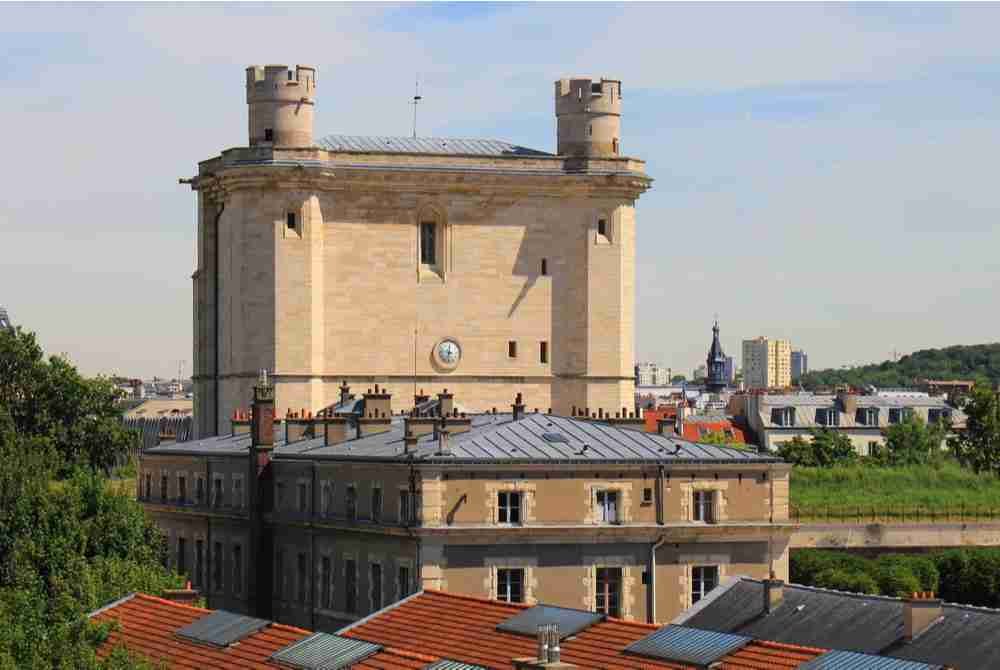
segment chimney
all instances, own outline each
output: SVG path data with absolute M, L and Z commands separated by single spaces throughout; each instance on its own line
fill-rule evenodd
M 163 590 L 162 595 L 164 599 L 183 604 L 193 605 L 200 596 L 200 592 L 196 589 L 192 589 L 191 581 L 187 581 L 184 588 L 176 589 L 167 589 Z
M 559 635 L 559 629 L 558 624 L 553 624 L 549 626 L 549 637 L 547 662 L 551 664 L 559 664 L 561 653 Z
M 661 435 L 666 433 L 668 434 L 673 432 L 673 421 L 669 419 L 665 418 L 657 418 L 657 433 Z M 669 427 L 669 431 L 667 430 Z
M 248 413 L 240 410 L 235 410 L 231 422 L 231 432 L 233 436 L 244 435 L 251 433 L 251 424 L 249 418 Z
M 438 393 L 439 407 L 439 416 L 447 416 L 452 414 L 454 407 L 453 398 L 453 394 L 448 392 L 447 388 L 445 388 L 442 393 Z
M 274 389 L 269 380 L 266 369 L 261 369 L 259 375 L 258 382 L 254 389 L 254 399 L 251 419 L 252 429 L 252 446 L 257 447 L 271 448 L 274 444 Z
M 847 391 L 841 391 L 837 393 L 837 399 L 841 407 L 843 412 L 853 417 L 857 409 L 858 398 L 857 394 Z
M 450 455 L 449 435 L 450 430 L 447 424 L 446 420 L 442 419 L 441 424 L 437 431 L 439 446 L 437 455 Z
M 340 394 L 340 402 L 341 404 L 345 403 L 351 399 L 350 388 L 345 380 L 343 380 L 339 388 Z
M 512 406 L 513 420 L 518 421 L 523 418 L 525 407 L 523 401 L 521 392 L 518 392 L 513 405 Z
M 425 403 L 429 400 L 429 396 L 424 393 L 422 388 L 419 393 L 414 395 L 414 408 L 415 408 Z
M 913 592 L 910 598 L 904 599 L 903 607 L 904 641 L 909 642 L 915 639 L 942 618 L 942 600 L 934 597 L 934 592 Z
M 346 416 L 333 414 L 329 414 L 323 419 L 324 429 L 324 444 L 328 446 L 340 443 L 349 439 L 350 419 Z
M 783 581 L 775 578 L 772 571 L 771 578 L 763 580 L 763 608 L 765 613 L 769 613 L 775 610 L 781 603 L 783 599 Z
M 415 452 L 418 441 L 418 436 L 411 431 L 408 423 L 404 423 L 405 426 L 404 431 L 404 454 L 411 454 Z
M 548 625 L 538 625 L 536 629 L 538 649 L 537 652 L 537 659 L 541 662 L 547 662 L 548 660 L 549 638 Z
M 379 417 L 392 415 L 391 400 L 391 395 L 386 388 L 380 388 L 378 384 L 374 384 L 374 393 L 370 388 L 364 395 L 364 412 L 366 416 L 372 416 Z

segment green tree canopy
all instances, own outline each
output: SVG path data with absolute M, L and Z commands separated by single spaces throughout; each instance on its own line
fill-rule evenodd
M 884 459 L 891 465 L 906 465 L 926 463 L 943 457 L 942 448 L 948 428 L 944 421 L 929 427 L 918 415 L 910 414 L 900 423 L 889 426 L 883 430 L 885 441 Z
M 121 424 L 121 409 L 117 406 L 118 390 L 110 380 L 103 378 L 88 379 L 83 377 L 70 362 L 59 356 L 45 357 L 33 333 L 26 333 L 19 328 L 13 331 L 0 330 L 0 406 L 5 408 L 18 435 L 45 449 L 50 447 L 62 457 L 59 467 L 66 471 L 77 464 L 109 469 L 120 461 L 135 438 Z
M 850 439 L 844 434 L 828 428 L 823 428 L 811 431 L 811 439 L 807 440 L 800 436 L 796 436 L 791 440 L 782 444 L 778 450 L 780 458 L 797 465 L 815 467 L 827 467 L 832 465 L 850 463 L 856 460 L 857 456 Z
M 949 446 L 957 459 L 964 465 L 978 472 L 990 472 L 1000 475 L 1000 399 L 996 393 L 986 387 L 976 387 L 963 406 L 963 411 L 967 417 L 965 430 L 949 438 Z

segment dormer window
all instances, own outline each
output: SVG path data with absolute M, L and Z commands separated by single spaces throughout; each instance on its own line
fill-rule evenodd
M 835 408 L 817 408 L 815 418 L 817 425 L 828 427 L 834 427 L 839 425 L 839 411 Z
M 932 408 L 928 410 L 928 424 L 936 424 L 946 419 L 950 418 L 951 414 L 950 410 L 945 408 Z
M 902 408 L 889 408 L 888 424 L 899 424 L 905 422 L 909 417 L 913 415 L 913 409 L 908 407 Z
M 771 423 L 777 426 L 786 427 L 790 427 L 795 425 L 795 411 L 793 407 L 777 407 L 771 409 Z
M 855 415 L 856 423 L 865 426 L 877 426 L 879 419 L 879 409 L 875 407 L 865 407 L 863 408 L 857 408 Z
M 599 95 L 602 93 L 602 86 L 600 82 L 595 82 L 591 84 L 591 93 Z

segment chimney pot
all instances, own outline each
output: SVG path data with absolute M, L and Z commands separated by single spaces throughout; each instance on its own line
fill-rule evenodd
M 934 592 L 913 593 L 911 598 L 904 600 L 903 608 L 904 640 L 911 641 L 923 633 L 932 625 L 942 618 L 942 603 L 940 599 L 934 597 Z

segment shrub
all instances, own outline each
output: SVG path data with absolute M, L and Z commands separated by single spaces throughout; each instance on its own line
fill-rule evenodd
M 863 572 L 850 572 L 846 570 L 831 568 L 823 571 L 816 575 L 812 585 L 819 587 L 855 593 L 862 593 L 876 596 L 880 591 L 878 583 L 871 575 Z

